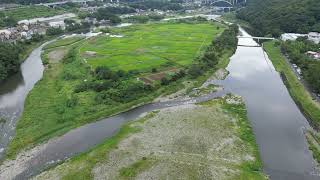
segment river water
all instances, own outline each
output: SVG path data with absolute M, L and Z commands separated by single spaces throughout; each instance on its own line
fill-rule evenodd
M 227 68 L 230 73 L 226 79 L 217 83 L 224 86 L 226 90 L 239 95 L 243 97 L 248 111 L 248 116 L 251 122 L 259 148 L 261 157 L 263 162 L 264 170 L 272 179 L 287 179 L 291 180 L 314 179 L 320 179 L 320 177 L 313 175 L 315 166 L 314 161 L 307 145 L 303 130 L 309 127 L 308 122 L 292 99 L 278 72 L 276 72 L 271 62 L 261 47 L 243 47 L 246 46 L 257 46 L 256 42 L 251 39 L 244 38 L 240 38 L 238 47 Z M 250 36 L 247 33 L 241 30 L 243 36 Z
M 17 120 L 20 116 L 24 106 L 24 102 L 28 92 L 32 89 L 36 82 L 42 78 L 44 68 L 40 57 L 41 53 L 42 46 L 37 48 L 36 48 L 22 64 L 19 73 L 11 77 L 0 85 L 0 116 L 6 119 L 5 123 L 0 124 L 0 160 L 3 156 L 4 150 L 10 140 L 14 134 L 15 125 Z
M 251 122 L 259 148 L 265 172 L 273 179 L 288 179 L 292 180 L 309 179 L 320 179 L 319 176 L 313 175 L 315 165 L 312 156 L 308 149 L 305 138 L 303 134 L 303 129 L 309 126 L 307 121 L 291 98 L 279 75 L 274 69 L 272 64 L 264 52 L 261 47 L 250 47 L 238 46 L 236 53 L 231 59 L 230 63 L 227 68 L 230 73 L 225 80 L 214 82 L 225 87 L 224 91 L 189 100 L 153 103 L 141 106 L 126 112 L 77 128 L 54 140 L 49 142 L 45 149 L 28 162 L 29 166 L 25 171 L 17 176 L 16 179 L 24 179 L 38 173 L 46 167 L 65 159 L 87 150 L 102 142 L 107 138 L 117 133 L 122 124 L 129 121 L 137 118 L 142 114 L 154 110 L 184 104 L 200 102 L 219 97 L 228 92 L 230 92 L 240 95 L 244 98 L 248 112 L 248 116 Z M 0 107 L 2 113 L 11 118 L 0 132 L 2 139 L 1 144 L 4 148 L 13 132 L 16 120 L 22 112 L 25 97 L 35 84 L 42 76 L 43 68 L 40 57 L 41 47 L 34 50 L 30 56 L 21 67 L 22 74 L 12 77 L 12 80 L 1 86 Z M 243 39 L 239 38 L 239 45 L 254 46 L 258 45 L 253 40 L 247 38 Z M 250 36 L 243 31 L 242 30 L 243 35 Z

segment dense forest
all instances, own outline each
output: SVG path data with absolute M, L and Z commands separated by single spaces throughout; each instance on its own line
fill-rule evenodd
M 282 33 L 285 32 L 306 33 L 311 31 L 315 31 L 320 32 L 320 0 L 251 0 L 247 2 L 247 7 L 242 9 L 237 13 L 237 17 L 246 21 L 250 23 L 254 29 L 251 33 L 258 35 L 267 35 L 278 36 Z
M 17 72 L 18 72 L 20 65 L 20 60 L 19 55 L 21 51 L 21 49 L 15 45 L 14 45 L 10 43 L 0 43 L 0 81 L 1 81 L 5 80 L 8 76 Z

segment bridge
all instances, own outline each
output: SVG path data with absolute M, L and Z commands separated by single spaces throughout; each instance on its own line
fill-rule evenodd
M 247 36 L 237 36 L 237 38 L 246 38 L 250 39 L 265 40 L 273 40 L 276 38 L 268 37 L 261 37 Z
M 53 8 L 64 5 L 71 2 L 72 3 L 80 4 L 82 5 L 86 5 L 88 1 L 89 2 L 93 2 L 95 0 L 64 0 L 66 1 L 62 1 L 50 3 L 41 3 L 36 5 L 39 5 L 48 7 Z
M 246 3 L 248 1 L 246 0 L 202 0 L 202 4 L 213 5 L 217 4 L 218 3 L 224 3 L 230 6 L 230 7 L 235 6 L 238 4 L 242 3 Z
M 242 39 L 253 39 L 258 40 L 258 43 L 260 43 L 260 40 L 275 40 L 275 38 L 269 37 L 262 37 L 248 36 L 237 36 L 237 38 Z M 239 45 L 237 46 L 252 47 L 260 47 L 260 45 L 252 46 L 243 45 Z M 262 45 L 263 47 L 263 44 Z

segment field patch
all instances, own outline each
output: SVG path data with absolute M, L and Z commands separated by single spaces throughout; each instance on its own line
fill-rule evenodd
M 64 13 L 64 10 L 60 9 L 49 8 L 44 6 L 24 6 L 20 7 L 3 11 L 5 15 L 13 18 L 19 21 L 20 20 L 37 18 L 42 17 L 46 17 L 58 15 Z
M 48 53 L 48 59 L 50 63 L 56 63 L 62 60 L 65 55 L 68 51 L 67 49 L 63 48 L 58 48 Z
M 56 41 L 51 43 L 44 47 L 44 49 L 49 49 L 58 47 L 71 45 L 79 41 L 84 39 L 86 37 L 82 36 L 71 36 L 73 37 L 68 37 L 60 39 L 59 39 Z
M 152 68 L 165 67 L 169 64 L 175 66 L 183 66 L 190 65 L 195 57 L 212 41 L 213 37 L 222 32 L 225 29 L 220 25 L 208 23 L 198 24 L 163 24 L 157 24 L 140 25 L 124 28 L 116 33 L 124 37 L 119 38 L 113 37 L 106 35 L 89 40 L 80 48 L 81 57 L 87 61 L 92 67 L 103 66 L 107 66 L 115 70 L 119 70 L 119 69 L 127 71 L 132 70 L 141 70 L 143 71 Z M 95 56 L 88 56 L 86 52 L 96 52 Z

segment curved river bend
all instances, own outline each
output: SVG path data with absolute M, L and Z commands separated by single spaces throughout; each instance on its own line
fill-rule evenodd
M 216 93 L 186 101 L 174 101 L 148 104 L 103 120 L 85 125 L 69 132 L 53 141 L 50 141 L 44 150 L 28 162 L 29 165 L 27 169 L 16 177 L 16 179 L 24 179 L 38 173 L 46 167 L 53 164 L 87 150 L 103 141 L 117 132 L 123 123 L 136 119 L 143 113 L 157 109 L 189 103 L 202 102 L 222 95 L 227 92 L 231 92 L 240 95 L 244 98 L 248 112 L 248 116 L 251 122 L 259 148 L 265 172 L 269 175 L 271 179 L 288 179 L 292 180 L 311 179 L 320 179 L 319 176 L 314 175 L 315 164 L 307 145 L 303 132 L 303 128 L 309 127 L 308 122 L 299 110 L 290 96 L 278 73 L 274 70 L 273 66 L 263 50 L 259 47 L 248 47 L 238 46 L 236 53 L 231 59 L 230 63 L 227 68 L 230 73 L 225 80 L 213 82 L 224 86 L 226 90 Z M 8 83 L 5 88 L 1 87 L 0 106 L 1 110 L 15 118 L 21 113 L 26 95 L 37 81 L 41 78 L 43 69 L 40 57 L 41 47 L 35 50 L 22 66 L 22 78 L 14 77 L 18 83 Z M 243 39 L 239 38 L 239 45 L 243 45 L 256 46 L 257 44 L 251 39 Z M 12 133 L 14 125 L 16 120 L 12 120 L 5 127 L 9 127 L 8 134 Z M 245 36 L 250 36 L 242 30 L 241 30 Z M 5 129 L 0 132 L 7 132 Z
M 20 116 L 23 110 L 25 100 L 29 92 L 34 86 L 42 77 L 44 69 L 41 59 L 41 52 L 43 47 L 47 44 L 53 41 L 48 41 L 50 42 L 45 43 L 39 47 L 32 51 L 28 58 L 21 64 L 20 68 L 20 72 L 13 76 L 8 79 L 0 85 L 0 116 L 6 119 L 6 123 L 0 123 L 0 160 L 3 158 L 4 150 L 13 136 L 16 123 L 17 120 Z

